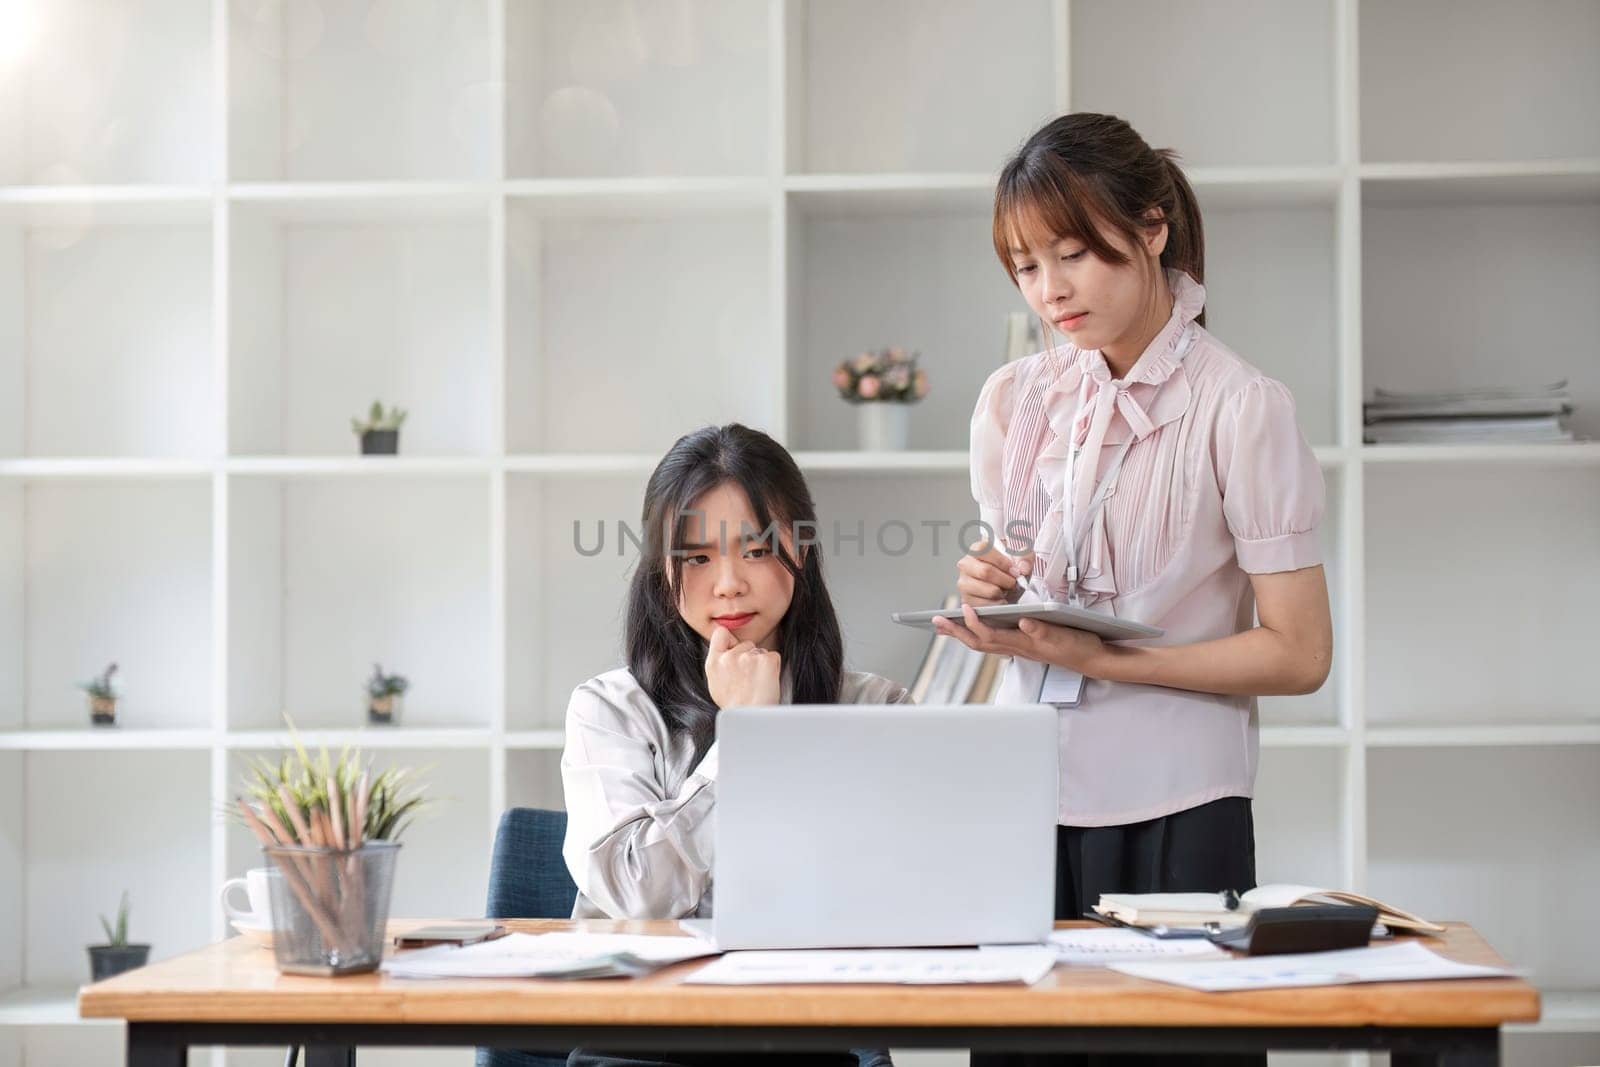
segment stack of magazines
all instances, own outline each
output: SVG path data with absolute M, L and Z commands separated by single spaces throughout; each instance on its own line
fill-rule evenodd
M 1573 413 L 1573 404 L 1566 379 L 1543 387 L 1520 387 L 1438 392 L 1398 392 L 1379 389 L 1365 407 L 1365 442 L 1377 444 L 1426 443 L 1529 443 L 1566 442 L 1574 439 L 1564 420 Z

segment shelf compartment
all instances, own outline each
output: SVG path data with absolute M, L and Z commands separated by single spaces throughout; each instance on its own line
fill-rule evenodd
M 0 207 L 0 456 L 38 458 L 86 457 L 167 458 L 214 454 L 217 436 L 213 414 L 212 237 L 208 213 L 197 215 L 193 204 L 152 201 L 105 206 L 86 202 Z
M 1482 470 L 1444 468 L 1373 468 L 1366 476 L 1366 558 L 1368 723 L 1389 726 L 1579 723 L 1593 720 L 1593 705 L 1580 666 L 1592 660 L 1592 606 L 1600 595 L 1600 547 L 1592 533 L 1600 524 L 1600 499 L 1588 470 L 1547 471 L 1515 468 Z M 1488 670 L 1464 672 L 1460 666 L 1486 664 Z
M 364 683 L 376 661 L 410 679 L 399 728 L 487 728 L 489 717 L 489 496 L 487 480 L 451 478 L 359 481 L 320 478 L 235 480 L 230 489 L 229 723 L 233 729 L 282 730 L 286 709 L 300 730 L 356 730 L 366 722 Z
M 24 987 L 61 987 L 89 981 L 86 945 L 104 940 L 97 916 L 115 914 L 122 890 L 128 890 L 130 905 L 130 940 L 152 944 L 152 961 L 170 957 L 207 943 L 204 915 L 210 898 L 209 847 L 212 813 L 209 788 L 209 758 L 205 753 L 99 752 L 40 752 L 23 755 L 26 861 L 20 865 L 25 894 Z M 85 856 L 94 856 L 94 878 L 84 878 L 80 863 Z M 84 791 L 84 782 L 95 783 L 92 799 Z
M 233 180 L 276 180 L 493 178 L 498 94 L 491 82 L 489 4 L 483 0 L 454 4 L 389 3 L 370 5 L 310 4 L 284 0 L 228 0 L 229 166 Z
M 509 753 L 507 759 L 507 807 L 525 807 L 549 810 L 565 810 L 564 793 L 560 767 L 561 754 L 560 747 L 553 750 L 523 750 Z
M 1595 45 L 1600 39 L 1600 10 L 1587 0 L 1541 0 L 1512 7 L 1485 0 L 1417 0 L 1403 4 L 1364 0 L 1358 4 L 1361 155 L 1367 161 L 1511 160 L 1600 156 L 1600 128 L 1591 120 L 1600 107 L 1600 66 L 1594 62 Z
M 843 634 L 847 668 L 877 674 L 909 687 L 933 636 L 930 632 L 893 623 L 890 612 L 935 605 L 956 587 L 958 561 L 971 543 L 982 538 L 965 472 L 956 475 L 918 477 L 901 480 L 865 480 L 846 474 L 811 475 L 808 479 L 817 507 L 817 549 L 822 554 L 824 574 Z
M 761 353 L 773 351 L 768 212 L 711 208 L 699 214 L 642 202 L 626 218 L 610 207 L 597 216 L 550 217 L 549 203 L 513 197 L 507 209 L 506 444 L 511 452 L 662 454 L 680 435 L 698 426 L 736 421 L 770 430 L 778 419 L 773 400 L 779 372 Z
M 1170 4 L 1155 0 L 1074 0 L 1072 7 L 1072 110 L 1113 113 L 1128 120 L 1153 148 L 1175 147 L 1187 164 L 1326 164 L 1334 161 L 1335 51 L 1334 5 L 1313 0 L 1212 0 L 1204 5 Z M 1204 91 L 1185 92 L 1175 87 L 1204 85 Z
M 1591 919 L 1593 878 L 1600 877 L 1600 837 L 1592 815 L 1600 806 L 1600 748 L 1381 750 L 1368 753 L 1368 884 L 1373 895 L 1436 920 L 1468 921 L 1515 966 L 1530 968 L 1532 981 L 1544 989 L 1594 988 L 1600 984 Z
M 532 0 L 506 6 L 506 153 L 508 174 L 514 177 L 667 176 L 764 173 L 767 168 L 770 50 L 769 5 L 738 0 L 697 0 L 691 3 L 638 3 L 631 0 L 606 0 L 577 4 Z
M 9 6 L 0 58 L 0 158 L 0 185 L 58 185 L 205 182 L 213 178 L 213 111 L 211 5 L 205 0 L 137 0 L 108 7 L 88 0 L 23 0 Z
M 941 206 L 926 215 L 891 208 L 878 215 L 863 213 L 889 194 L 793 193 L 788 247 L 796 275 L 791 280 L 790 441 L 801 450 L 832 449 L 856 439 L 855 409 L 839 399 L 828 378 L 836 363 L 866 349 L 894 345 L 920 351 L 931 385 L 929 396 L 912 408 L 911 444 L 916 450 L 966 450 L 973 403 L 989 374 L 999 368 L 1007 314 L 1028 308 L 992 252 L 991 211 L 986 205 L 955 206 L 976 197 L 976 190 L 931 193 Z M 1335 228 L 1332 207 L 1312 204 L 1251 209 L 1207 206 L 1209 328 L 1245 359 L 1288 385 L 1298 400 L 1302 430 L 1312 444 L 1330 445 L 1336 441 L 1337 328 L 1333 317 Z
M 787 105 L 787 172 L 796 173 L 997 172 L 1005 157 L 1057 109 L 1055 41 L 1060 34 L 1051 0 L 1005 0 L 980 6 L 953 0 L 893 0 L 863 5 L 844 0 L 797 0 L 788 6 Z
M 987 207 L 958 213 L 861 215 L 818 211 L 792 214 L 789 222 L 790 298 L 789 422 L 788 443 L 796 450 L 834 450 L 859 444 L 856 408 L 839 397 L 829 378 L 836 364 L 869 349 L 897 346 L 920 352 L 919 367 L 927 371 L 930 393 L 910 409 L 910 444 L 914 450 L 966 451 L 974 402 L 989 374 L 1001 367 L 1008 314 L 1028 308 L 993 253 L 990 211 Z
M 1336 887 L 1347 883 L 1339 860 L 1342 850 L 1340 826 L 1343 807 L 1344 753 L 1335 749 L 1262 749 L 1252 805 L 1255 833 L 1256 874 L 1258 884 L 1284 883 Z
M 488 283 L 490 252 L 487 210 L 440 218 L 438 211 L 463 207 L 448 199 L 396 200 L 385 207 L 409 213 L 378 222 L 364 209 L 347 210 L 344 201 L 271 201 L 233 205 L 229 375 L 231 452 L 245 455 L 356 456 L 360 449 L 349 420 L 364 415 L 375 398 L 410 412 L 400 434 L 402 456 L 482 455 L 490 449 L 492 401 Z
M 1363 377 L 1368 389 L 1423 390 L 1510 385 L 1536 386 L 1568 378 L 1576 410 L 1569 423 L 1579 437 L 1600 437 L 1600 362 L 1593 359 L 1593 337 L 1583 316 L 1569 310 L 1586 307 L 1600 286 L 1600 198 L 1580 205 L 1550 202 L 1369 205 L 1364 208 L 1362 241 Z
M 1336 221 L 1332 205 L 1231 207 L 1227 197 L 1214 204 L 1209 190 L 1197 191 L 1204 216 L 1206 253 L 1207 329 L 1250 364 L 1287 385 L 1294 397 L 1301 431 L 1313 446 L 1338 443 L 1338 357 Z
M 8 486 L 0 499 L 0 530 L 17 565 L 0 573 L 0 593 L 4 594 L 0 636 L 7 638 L 8 683 L 0 691 L 0 725 L 28 731 L 67 731 L 90 737 L 87 699 L 76 684 L 116 661 L 124 690 L 117 709 L 118 731 L 164 733 L 207 727 L 211 716 L 211 496 L 209 484 L 192 482 L 108 484 L 73 482 Z
M 624 664 L 624 625 L 628 582 L 637 563 L 645 472 L 631 475 L 549 480 L 529 475 L 508 476 L 506 494 L 506 723 L 514 731 L 561 730 L 572 691 L 586 679 Z

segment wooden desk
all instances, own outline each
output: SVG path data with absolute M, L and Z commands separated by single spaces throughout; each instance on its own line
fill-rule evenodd
M 380 974 L 327 978 L 279 975 L 270 952 L 235 938 L 89 986 L 79 992 L 80 1015 L 128 1020 L 128 1067 L 182 1067 L 188 1045 L 306 1045 L 308 1067 L 353 1064 L 356 1045 L 487 1046 L 558 1051 L 581 1045 L 618 1050 L 791 1050 L 872 1047 L 959 1047 L 1015 1050 L 1188 1052 L 1329 1049 L 1394 1051 L 1394 1067 L 1424 1063 L 1458 1065 L 1498 1064 L 1499 1026 L 1539 1017 L 1538 991 L 1521 979 L 1481 979 L 1204 994 L 1099 969 L 1058 967 L 1033 987 L 726 987 L 683 985 L 681 979 L 702 963 L 689 962 L 634 980 L 396 980 Z M 1429 943 L 1450 958 L 1473 963 L 1504 962 L 1471 927 L 1452 923 L 1447 936 Z M 570 929 L 675 934 L 676 923 L 514 920 L 506 924 L 530 932 Z M 391 923 L 397 933 L 420 923 L 414 920 Z

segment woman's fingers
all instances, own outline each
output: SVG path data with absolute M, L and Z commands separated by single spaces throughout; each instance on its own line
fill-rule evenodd
M 964 602 L 1004 603 L 1019 583 L 1011 570 L 1012 561 L 1000 554 L 995 553 L 991 555 L 965 555 L 957 562 L 958 576 L 957 588 Z
M 713 627 L 713 632 L 709 641 L 708 662 L 725 654 L 738 644 L 738 640 L 731 630 L 719 625 Z
M 983 604 L 996 604 L 1005 602 L 1005 592 L 993 583 L 963 575 L 957 580 L 957 590 L 960 595 L 962 603 Z
M 935 617 L 934 624 L 936 630 L 951 637 L 970 648 L 978 649 L 977 639 L 969 629 L 964 626 L 941 617 Z

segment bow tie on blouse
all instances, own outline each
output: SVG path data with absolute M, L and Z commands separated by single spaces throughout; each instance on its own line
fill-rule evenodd
M 1120 446 L 1131 438 L 1140 442 L 1184 414 L 1190 405 L 1191 391 L 1179 348 L 1187 328 L 1203 307 L 1204 289 L 1185 275 L 1169 272 L 1175 297 L 1171 317 L 1124 379 L 1114 379 L 1100 351 L 1078 351 L 1044 396 L 1050 438 L 1039 455 L 1036 469 L 1050 500 L 1035 543 L 1043 555 L 1061 550 L 1067 468 L 1074 445 L 1081 454 L 1075 467 L 1073 514 L 1082 517 L 1095 490 L 1104 446 Z M 1117 595 L 1106 525 L 1106 509 L 1101 507 L 1089 527 L 1079 565 L 1079 592 L 1086 604 Z M 1051 590 L 1053 595 L 1065 594 L 1065 588 Z

